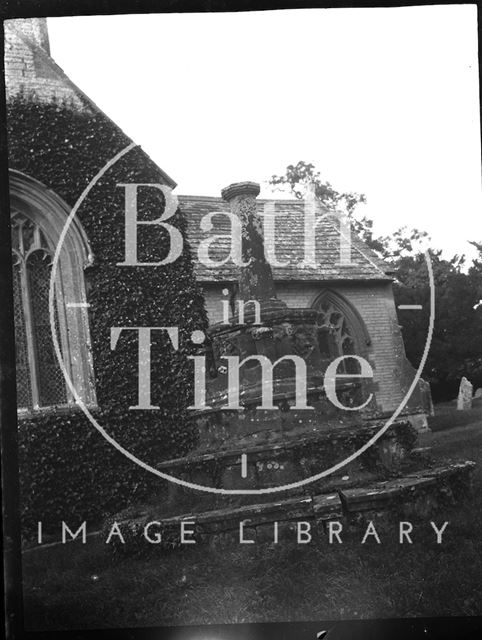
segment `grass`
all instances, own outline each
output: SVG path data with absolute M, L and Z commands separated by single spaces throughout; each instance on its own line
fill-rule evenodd
M 429 425 L 432 431 L 438 431 L 466 425 L 473 422 L 479 422 L 482 426 L 482 398 L 473 399 L 473 406 L 471 410 L 457 410 L 456 405 L 456 400 L 451 401 L 438 404 L 435 407 L 435 415 L 428 418 Z
M 37 549 L 24 556 L 24 594 L 26 625 L 32 629 L 96 628 L 193 624 L 427 616 L 465 616 L 482 615 L 482 425 L 474 413 L 475 421 L 453 429 L 443 429 L 421 437 L 421 445 L 431 445 L 434 456 L 471 459 L 478 463 L 474 478 L 474 494 L 465 503 L 447 509 L 433 518 L 438 523 L 450 520 L 442 545 L 438 545 L 428 522 L 414 523 L 413 545 L 398 545 L 398 518 L 387 515 L 378 527 L 382 545 L 371 541 L 361 544 L 364 527 L 343 536 L 343 545 L 328 545 L 326 537 L 314 530 L 313 543 L 302 545 L 287 541 L 278 544 L 235 545 L 229 548 L 191 547 L 172 553 L 151 551 L 148 557 L 113 559 L 107 555 L 104 540 L 91 540 L 84 546 L 76 543 L 43 550 Z

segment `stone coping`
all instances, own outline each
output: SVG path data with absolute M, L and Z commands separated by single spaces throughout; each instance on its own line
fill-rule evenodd
M 334 440 L 343 439 L 364 434 L 368 437 L 376 432 L 383 426 L 383 422 L 361 426 L 348 426 L 334 427 L 324 431 L 318 430 L 312 433 L 301 435 L 297 433 L 288 437 L 283 441 L 276 441 L 268 442 L 229 449 L 218 449 L 195 453 L 182 457 L 165 461 L 155 465 L 157 469 L 162 470 L 176 468 L 188 465 L 197 465 L 219 460 L 225 460 L 231 458 L 236 459 L 245 453 L 250 455 L 262 454 L 269 452 L 276 456 L 285 450 L 301 447 L 330 439 Z M 393 423 L 386 433 L 390 435 L 394 427 L 403 426 L 412 427 L 408 421 L 400 421 Z
M 418 493 L 435 489 L 438 485 L 459 475 L 471 473 L 476 465 L 474 461 L 459 461 L 420 470 L 408 475 L 390 480 L 374 482 L 362 487 L 342 489 L 325 494 L 280 499 L 272 502 L 224 508 L 197 513 L 187 513 L 158 520 L 160 525 L 167 528 L 177 526 L 183 521 L 191 521 L 200 527 L 203 532 L 216 533 L 226 532 L 238 528 L 240 520 L 250 520 L 249 526 L 254 527 L 277 521 L 287 521 L 302 517 L 310 519 L 327 520 L 365 511 L 380 511 L 389 508 L 394 499 L 409 496 L 409 501 L 415 498 Z

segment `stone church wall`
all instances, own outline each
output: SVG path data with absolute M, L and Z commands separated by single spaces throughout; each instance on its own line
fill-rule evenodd
M 46 29 L 43 31 L 41 19 L 27 20 L 19 28 L 18 21 L 7 21 L 5 31 L 5 74 L 7 95 L 11 98 L 19 94 L 26 93 L 43 102 L 60 101 L 65 100 L 71 105 L 78 109 L 84 109 L 86 104 L 62 70 L 50 57 Z

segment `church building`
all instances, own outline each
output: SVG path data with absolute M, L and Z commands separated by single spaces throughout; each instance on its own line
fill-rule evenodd
M 216 332 L 239 312 L 240 268 L 230 258 L 230 197 L 234 185 L 213 196 L 178 195 L 178 209 L 169 222 L 180 229 L 187 249 L 171 264 L 160 267 L 121 267 L 125 249 L 125 182 L 161 186 L 138 194 L 139 219 L 152 220 L 167 203 L 164 190 L 176 189 L 176 182 L 168 175 L 169 157 L 164 158 L 162 170 L 111 121 L 65 74 L 50 56 L 46 19 L 7 20 L 5 66 L 7 94 L 17 390 L 20 449 L 26 460 L 23 481 L 25 509 L 32 521 L 45 511 L 45 497 L 53 488 L 66 491 L 63 501 L 56 497 L 51 506 L 52 518 L 84 492 L 82 507 L 84 515 L 110 509 L 124 486 L 126 505 L 137 490 L 144 497 L 150 490 L 143 470 L 132 471 L 132 465 L 96 434 L 79 407 L 95 419 L 107 421 L 119 444 L 137 457 L 168 460 L 187 453 L 198 438 L 184 418 L 193 376 L 189 358 L 179 359 L 168 342 L 158 351 L 152 350 L 152 367 L 160 376 L 152 381 L 152 401 L 159 412 L 131 411 L 137 392 L 137 343 L 111 331 L 113 325 L 123 330 L 132 325 L 159 327 L 180 326 L 180 345 L 197 330 Z M 365 359 L 372 369 L 370 412 L 378 419 L 387 419 L 405 401 L 401 415 L 420 431 L 427 428 L 426 416 L 431 412 L 430 389 L 421 379 L 406 400 L 416 372 L 406 357 L 392 289 L 394 277 L 387 265 L 353 233 L 344 251 L 339 214 L 324 210 L 308 191 L 306 199 L 256 199 L 259 188 L 255 183 L 238 183 L 249 187 L 254 201 L 255 228 L 261 227 L 271 267 L 272 298 L 292 316 L 316 318 L 315 326 L 317 359 L 324 362 L 352 354 Z M 166 254 L 166 233 L 154 224 L 138 225 L 139 260 L 153 264 Z M 302 328 L 296 347 L 302 355 L 311 351 Z M 312 235 L 307 220 L 314 212 L 322 218 Z M 183 357 L 196 351 L 191 343 L 180 347 Z M 273 330 L 290 332 L 289 324 L 281 322 Z M 55 324 L 57 340 L 52 339 L 52 319 Z M 96 499 L 101 483 L 103 502 Z M 77 212 L 72 208 L 82 199 Z
M 406 359 L 392 291 L 393 276 L 388 267 L 358 238 L 352 237 L 351 259 L 348 264 L 340 264 L 338 231 L 329 220 L 316 228 L 316 266 L 303 266 L 305 203 L 301 200 L 258 200 L 258 208 L 261 213 L 267 208 L 276 215 L 274 243 L 276 254 L 273 272 L 277 295 L 291 308 L 314 308 L 320 312 L 320 322 L 331 327 L 334 338 L 332 349 L 339 355 L 354 353 L 364 356 L 372 365 L 377 392 L 375 400 L 384 413 L 393 411 L 401 401 L 415 372 Z M 12 165 L 10 188 L 12 213 L 17 351 L 18 402 L 21 409 L 32 410 L 75 402 L 48 346 L 50 330 L 45 318 L 48 292 L 48 256 L 73 203 L 65 201 L 36 175 L 30 175 Z M 10 100 L 22 93 L 31 100 L 49 103 L 66 102 L 72 111 L 97 110 L 95 106 L 65 75 L 50 56 L 46 19 L 8 21 L 6 37 L 6 71 L 7 93 Z M 212 228 L 210 234 L 227 234 L 229 230 L 221 213 L 228 211 L 226 203 L 221 197 L 202 197 L 178 195 L 179 205 L 187 226 L 188 240 L 191 246 L 196 278 L 202 289 L 210 324 L 222 320 L 224 291 L 232 301 L 237 280 L 237 268 L 232 262 L 210 268 L 195 258 L 198 246 L 209 234 L 202 228 L 202 220 L 208 215 Z M 88 313 L 83 309 L 69 324 L 69 336 L 67 340 L 65 309 L 59 309 L 58 320 L 64 336 L 63 344 L 75 384 L 88 404 L 95 405 L 96 396 L 91 358 Z M 68 238 L 67 264 L 62 265 L 63 286 L 77 302 L 87 301 L 83 272 L 90 262 L 89 239 L 80 223 L 71 226 Z M 212 262 L 222 262 L 229 252 L 220 238 L 217 244 L 213 243 Z M 164 183 L 172 188 L 176 183 L 161 169 L 157 168 Z

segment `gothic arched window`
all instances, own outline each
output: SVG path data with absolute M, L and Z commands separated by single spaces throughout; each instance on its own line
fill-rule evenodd
M 54 350 L 49 308 L 49 293 L 53 255 L 70 209 L 64 202 L 40 183 L 18 172 L 11 172 L 10 181 L 12 220 L 12 256 L 16 355 L 17 405 L 20 410 L 35 410 L 48 407 L 69 406 L 75 403 L 74 395 L 67 384 Z M 95 404 L 95 398 L 83 270 L 90 260 L 88 244 L 80 224 L 76 222 L 68 231 L 59 258 L 54 291 L 54 324 L 67 374 L 82 401 L 89 405 Z
M 363 355 L 370 341 L 368 335 L 361 319 L 358 315 L 342 297 L 329 291 L 319 295 L 313 306 L 318 312 L 318 342 L 322 357 L 328 361 L 332 361 L 339 357 L 353 355 Z M 348 357 L 340 363 L 339 371 L 348 374 L 360 374 L 360 366 L 357 360 Z
M 30 220 L 17 212 L 12 218 L 12 237 L 15 327 L 18 403 L 20 408 L 37 408 L 47 406 L 67 404 L 67 393 L 65 380 L 55 355 L 51 336 L 48 297 L 52 257 L 41 229 Z

